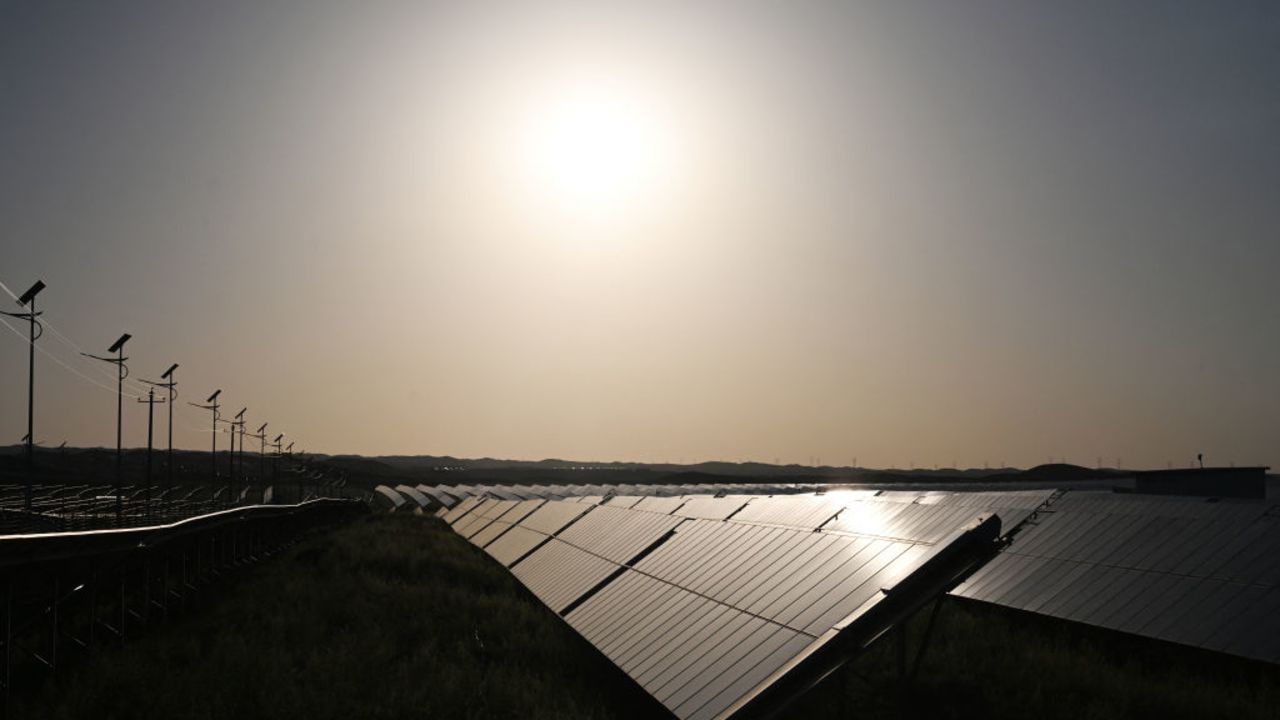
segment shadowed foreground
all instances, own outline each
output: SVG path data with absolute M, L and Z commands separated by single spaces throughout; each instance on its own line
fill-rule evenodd
M 662 716 L 662 709 L 531 596 L 507 572 L 433 518 L 376 514 L 304 541 L 269 563 L 249 570 L 244 579 L 202 611 L 124 649 L 105 651 L 16 708 L 15 717 L 194 718 L 254 717 L 637 718 Z M 916 684 L 905 694 L 896 680 L 892 647 L 885 642 L 793 707 L 791 717 L 965 717 L 1114 718 L 1135 716 L 1268 718 L 1280 716 L 1280 693 L 1275 670 L 1199 653 L 1169 653 L 1166 648 L 949 601 L 944 607 Z M 910 629 L 918 639 L 925 617 L 917 617 Z

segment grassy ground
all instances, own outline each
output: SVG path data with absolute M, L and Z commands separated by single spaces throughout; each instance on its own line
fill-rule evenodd
M 432 518 L 375 515 L 302 542 L 278 558 L 252 570 L 208 608 L 126 648 L 104 652 L 18 704 L 14 717 L 65 718 L 508 718 L 660 718 L 664 711 L 526 592 L 507 572 Z M 950 601 L 944 607 L 917 681 L 906 693 L 896 679 L 891 645 L 884 643 L 794 705 L 789 718 L 862 717 L 1118 718 L 1123 717 L 1280 717 L 1280 695 L 1274 670 L 1130 641 Z M 922 633 L 923 616 L 912 623 L 913 642 Z

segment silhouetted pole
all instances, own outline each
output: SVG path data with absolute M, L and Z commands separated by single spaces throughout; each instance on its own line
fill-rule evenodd
M 233 417 L 235 418 L 230 424 L 230 440 L 231 446 L 229 460 L 230 473 L 229 488 L 229 503 L 234 505 L 236 501 L 235 487 L 236 475 L 236 435 L 238 427 L 243 425 L 244 421 L 243 417 L 248 408 L 243 408 Z
M 266 440 L 265 431 L 269 424 L 264 422 L 258 429 L 253 437 L 260 439 L 259 485 L 265 498 L 266 479 L 265 462 L 265 450 Z
M 303 500 L 305 478 L 303 473 L 299 472 L 297 481 L 299 502 Z M 292 459 L 292 449 L 294 445 L 294 442 L 290 442 L 286 449 L 287 457 L 287 465 L 291 472 L 296 471 Z
M 116 515 L 118 524 L 122 516 L 122 409 L 123 381 L 128 375 L 128 369 L 124 362 L 128 359 L 123 356 L 123 346 L 131 338 L 131 334 L 125 333 L 109 348 L 107 352 L 116 352 L 117 358 L 102 357 L 86 353 L 81 353 L 88 357 L 117 365 L 117 440 L 115 472 Z
M 148 519 L 151 515 L 152 485 L 152 471 L 153 465 L 152 461 L 153 443 L 153 409 L 156 402 L 164 403 L 165 399 L 155 400 L 154 386 L 148 389 L 148 396 L 146 400 L 138 399 L 140 403 L 145 402 L 148 406 L 147 447 L 145 470 L 144 492 L 145 512 Z
M 273 459 L 272 479 L 273 485 L 278 482 L 278 473 L 279 459 L 281 452 L 281 440 L 284 436 L 284 433 L 280 433 L 273 441 L 274 448 Z
M 179 365 L 175 362 L 161 375 L 162 379 L 168 381 L 163 383 L 146 380 L 141 381 L 155 387 L 167 388 L 168 394 L 167 402 L 168 406 L 168 437 L 166 461 L 166 480 L 164 493 L 166 498 L 168 492 L 172 490 L 173 478 L 173 406 L 177 398 L 176 387 L 176 379 L 173 375 Z
M 173 479 L 173 405 L 177 398 L 176 385 L 176 379 L 173 374 L 179 365 L 175 363 L 162 375 L 162 379 L 168 379 L 167 387 L 169 391 L 168 402 L 168 430 L 166 463 L 167 467 L 166 486 L 166 492 L 172 491 Z
M 247 479 L 247 473 L 245 472 L 243 454 L 244 450 L 245 430 L 246 421 L 242 418 L 239 423 L 240 443 L 239 456 L 238 460 L 241 478 L 245 478 L 245 483 L 246 489 L 250 486 Z
M 188 403 L 196 408 L 212 410 L 211 435 L 212 439 L 211 452 L 211 485 L 216 489 L 217 476 L 216 467 L 216 447 L 217 425 L 219 418 L 218 410 L 219 410 L 218 398 L 222 389 L 218 389 L 206 400 L 206 404 Z
M 26 313 L 14 313 L 4 312 L 3 314 L 16 319 L 26 319 L 29 323 L 29 366 L 27 418 L 28 430 L 25 447 L 25 458 L 27 473 L 24 495 L 24 509 L 28 512 L 32 509 L 34 476 L 34 436 L 33 419 L 34 395 L 34 356 L 35 342 L 42 334 L 42 327 L 36 319 L 40 314 L 35 307 L 35 296 L 46 287 L 42 281 L 38 280 L 17 299 L 18 305 L 28 308 Z M 36 334 L 39 327 L 40 333 Z

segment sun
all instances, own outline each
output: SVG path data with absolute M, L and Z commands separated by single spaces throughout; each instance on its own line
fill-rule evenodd
M 527 154 L 533 183 L 539 187 L 546 198 L 558 205 L 589 211 L 607 210 L 632 203 L 652 194 L 660 182 L 668 157 L 667 136 L 652 106 L 613 91 L 597 88 L 577 88 L 540 106 L 527 140 Z

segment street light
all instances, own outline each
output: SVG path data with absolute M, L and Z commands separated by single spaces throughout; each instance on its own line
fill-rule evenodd
M 117 522 L 121 520 L 122 512 L 121 486 L 122 478 L 122 407 L 123 381 L 128 375 L 128 369 L 124 362 L 128 359 L 123 356 L 123 346 L 132 336 L 128 333 L 123 333 L 108 349 L 107 353 L 117 353 L 115 358 L 103 357 L 85 353 L 80 353 L 87 357 L 116 365 L 118 382 L 117 395 L 117 438 L 115 484 Z
M 35 298 L 46 286 L 42 281 L 38 280 L 17 299 L 18 305 L 27 308 L 27 312 L 23 313 L 2 312 L 4 315 L 18 319 L 26 319 L 29 323 L 29 372 L 27 417 L 28 425 L 25 452 L 27 475 L 24 497 L 24 509 L 30 512 L 32 505 L 34 474 L 34 440 L 33 417 L 34 379 L 34 356 L 35 342 L 43 333 L 43 326 L 38 323 L 36 318 L 41 314 L 35 310 Z
M 148 404 L 147 448 L 144 490 L 145 511 L 147 518 L 151 517 L 152 481 L 153 420 L 153 411 L 155 402 L 166 403 L 164 397 L 157 401 L 155 397 L 155 383 L 152 387 L 148 388 L 147 400 L 140 399 L 136 402 Z
M 244 415 L 248 408 L 242 408 L 235 416 L 234 420 L 230 422 L 230 433 L 231 441 L 230 461 L 229 500 L 234 505 L 236 500 L 235 492 L 236 470 L 236 453 L 235 446 L 237 429 L 241 434 L 241 455 L 243 450 L 243 427 L 245 423 Z
M 284 436 L 284 432 L 276 436 L 272 442 L 274 446 L 272 479 L 273 485 L 278 481 L 278 471 L 279 459 L 281 452 L 281 440 Z
M 269 424 L 264 422 L 251 437 L 261 440 L 260 441 L 259 484 L 261 493 L 265 496 L 266 479 L 265 468 L 265 452 L 266 438 L 265 431 Z
M 216 448 L 217 426 L 219 418 L 219 409 L 218 398 L 222 390 L 218 389 L 206 400 L 206 404 L 187 403 L 195 407 L 212 411 L 212 424 L 211 469 L 212 473 L 211 478 L 212 485 L 216 485 L 217 472 L 216 471 Z
M 175 362 L 160 376 L 165 382 L 156 382 L 143 379 L 143 382 L 155 387 L 160 387 L 168 389 L 168 440 L 166 460 L 167 472 L 165 490 L 161 495 L 167 499 L 167 493 L 171 491 L 173 480 L 173 446 L 172 442 L 173 432 L 173 406 L 177 398 L 175 372 L 179 365 Z

